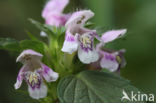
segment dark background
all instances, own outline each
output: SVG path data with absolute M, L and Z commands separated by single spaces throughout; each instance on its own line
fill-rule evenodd
M 125 48 L 127 51 L 125 55 L 127 62 L 127 66 L 121 70 L 121 75 L 131 81 L 133 85 L 134 85 L 138 88 L 147 93 L 152 93 L 156 94 L 156 0 L 70 0 L 72 1 L 68 7 L 67 6 L 67 11 L 73 11 L 78 10 L 75 8 L 82 9 L 90 9 L 95 12 L 95 16 L 92 20 L 98 26 L 102 26 L 104 31 L 111 29 L 127 28 L 128 30 L 127 36 L 123 40 L 117 41 L 111 44 L 117 49 L 121 48 Z M 29 23 L 28 18 L 32 18 L 41 22 L 44 23 L 44 21 L 41 17 L 41 12 L 46 1 L 47 0 L 0 0 L 0 37 L 11 37 L 20 40 L 27 38 L 26 32 L 24 31 L 28 30 L 32 32 L 37 36 L 39 36 L 39 31 L 34 26 Z M 16 56 L 12 56 L 6 51 L 0 50 L 0 82 L 1 80 L 0 87 L 0 103 L 34 103 L 37 101 L 32 100 L 23 89 L 19 89 L 18 91 L 15 91 L 13 86 L 16 80 L 17 73 L 20 68 L 20 63 L 15 63 Z M 22 88 L 25 88 L 23 85 Z

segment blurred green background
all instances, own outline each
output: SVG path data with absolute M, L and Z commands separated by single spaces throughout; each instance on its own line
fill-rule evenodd
M 78 9 L 90 9 L 95 12 L 95 16 L 92 20 L 98 26 L 102 26 L 104 31 L 111 29 L 116 29 L 127 28 L 128 30 L 127 36 L 123 39 L 119 41 L 119 39 L 111 44 L 117 49 L 121 48 L 125 48 L 127 51 L 125 55 L 127 62 L 127 66 L 121 70 L 121 75 L 131 81 L 133 85 L 134 85 L 138 88 L 147 93 L 154 93 L 156 96 L 156 35 L 156 0 L 71 0 L 71 4 L 67 7 L 67 11 L 74 11 Z M 10 37 L 15 38 L 19 40 L 27 38 L 26 32 L 24 31 L 28 30 L 39 36 L 39 31 L 34 26 L 29 23 L 28 18 L 32 18 L 41 22 L 44 23 L 44 21 L 41 17 L 41 12 L 46 0 L 0 0 L 0 37 Z M 0 81 L 1 79 L 0 87 L 0 103 L 36 103 L 36 101 L 32 100 L 26 93 L 20 90 L 19 91 L 15 91 L 13 86 L 16 80 L 17 73 L 20 68 L 19 64 L 15 63 L 15 56 L 10 56 L 7 51 L 0 50 Z M 26 88 L 23 85 L 22 88 Z

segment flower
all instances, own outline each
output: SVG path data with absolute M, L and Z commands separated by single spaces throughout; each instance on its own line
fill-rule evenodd
M 125 52 L 125 50 L 124 49 L 120 49 L 122 50 L 112 52 L 104 51 L 101 50 L 100 52 L 99 50 L 101 58 L 100 61 L 100 66 L 103 68 L 107 69 L 112 72 L 120 70 L 120 68 L 124 67 L 126 64 L 126 62 L 123 55 Z
M 44 82 L 44 78 L 47 82 L 52 82 L 57 80 L 58 78 L 58 73 L 55 72 L 50 68 L 41 62 L 41 57 L 42 59 L 43 55 L 32 50 L 28 49 L 29 50 L 25 50 L 18 56 L 16 61 L 19 62 L 23 63 L 23 65 L 18 74 L 17 79 L 17 80 L 14 86 L 16 90 L 17 89 L 20 88 L 21 85 L 23 80 L 25 80 L 28 86 L 29 95 L 33 98 L 36 99 L 44 98 L 47 94 L 47 87 Z
M 94 38 L 97 37 L 96 32 L 95 30 L 90 30 L 86 28 L 84 28 L 84 25 L 86 21 L 94 16 L 94 13 L 92 11 L 88 10 L 81 10 L 83 11 L 78 11 L 72 14 L 72 15 L 65 25 L 66 29 L 67 27 L 65 39 L 62 49 L 63 52 L 67 52 L 67 53 L 71 54 L 76 51 L 78 50 L 78 56 L 81 62 L 88 64 L 94 62 L 98 60 L 99 56 L 94 47 Z
M 99 63 L 100 61 L 100 66 L 103 68 L 107 69 L 112 72 L 119 70 L 126 65 L 126 63 L 125 59 L 123 55 L 124 55 L 125 51 L 126 50 L 122 49 L 118 51 L 111 51 L 106 49 L 102 50 L 101 47 L 105 44 L 114 40 L 122 36 L 126 33 L 127 30 L 125 29 L 121 29 L 123 30 L 115 30 L 109 31 L 103 34 L 101 38 L 102 40 L 102 42 L 98 44 L 97 43 L 96 49 L 98 52 L 101 58 L 100 57 Z
M 46 24 L 47 24 L 58 27 L 60 26 L 64 26 L 67 20 L 69 19 L 70 15 L 71 14 L 64 14 L 62 13 L 64 9 L 69 2 L 69 0 L 49 0 L 45 6 L 42 12 L 42 16 L 45 20 Z

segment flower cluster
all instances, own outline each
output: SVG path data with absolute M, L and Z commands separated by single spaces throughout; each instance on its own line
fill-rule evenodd
M 61 50 L 66 53 L 71 54 L 77 51 L 77 54 L 79 59 L 82 63 L 87 64 L 98 67 L 99 68 L 103 68 L 107 69 L 112 72 L 114 72 L 120 70 L 120 68 L 125 66 L 126 62 L 123 55 L 124 55 L 125 51 L 124 49 L 117 51 L 110 50 L 104 47 L 105 45 L 106 44 L 118 38 L 119 38 L 125 34 L 127 30 L 126 29 L 116 30 L 111 30 L 104 33 L 100 37 L 97 33 L 96 30 L 92 30 L 85 27 L 86 22 L 95 15 L 94 14 L 91 10 L 85 10 L 77 11 L 73 13 L 63 14 L 63 11 L 66 6 L 69 2 L 69 0 L 51 0 L 49 1 L 48 1 L 44 8 L 42 13 L 42 17 L 45 19 L 45 23 L 51 26 L 57 26 L 55 27 L 65 26 L 66 29 L 65 38 L 62 49 Z M 19 62 L 23 63 L 23 67 L 21 68 L 17 78 L 17 83 L 16 81 L 15 88 L 17 89 L 21 86 L 22 82 L 22 80 L 25 80 L 28 85 L 28 89 L 29 93 L 32 98 L 37 99 L 44 98 L 47 94 L 47 88 L 44 82 L 45 79 L 48 82 L 53 82 L 57 80 L 59 76 L 58 77 L 58 73 L 55 72 L 50 68 L 41 62 L 41 59 L 43 55 L 39 53 L 29 49 L 30 50 L 25 50 L 21 53 L 17 59 L 17 62 Z M 97 39 L 100 43 L 95 44 L 93 39 Z

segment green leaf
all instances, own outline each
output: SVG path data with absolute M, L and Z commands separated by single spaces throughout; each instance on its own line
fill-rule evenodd
M 138 89 L 131 85 L 130 85 L 129 81 L 126 80 L 116 75 L 108 73 L 95 71 L 84 71 L 75 76 L 68 76 L 64 78 L 61 80 L 60 81 L 58 85 L 58 96 L 61 103 L 122 103 L 121 99 L 123 96 L 123 91 L 124 89 L 129 96 L 130 96 L 131 91 L 134 91 L 134 93 L 138 93 Z M 124 100 L 124 103 L 133 103 L 127 100 Z M 145 102 L 132 102 L 135 103 L 147 103 Z
M 29 22 L 30 20 L 32 24 L 33 24 L 42 31 L 45 31 L 43 32 L 48 33 L 46 34 L 53 37 L 58 36 L 59 36 L 65 33 L 65 29 L 66 31 L 65 27 L 61 26 L 63 27 L 57 27 L 45 24 L 41 24 L 41 23 L 32 19 L 29 19 Z
M 20 46 L 18 41 L 14 39 L 8 38 L 0 38 L 0 49 L 2 49 L 10 51 L 20 51 Z
M 35 41 L 39 41 L 38 38 L 35 37 L 31 32 L 27 31 L 26 32 L 30 39 Z
M 22 40 L 20 43 L 20 45 L 22 49 L 23 50 L 28 49 L 32 49 L 43 54 L 44 54 L 44 43 L 39 41 L 27 40 Z
M 44 32 L 48 34 L 46 35 L 51 35 L 54 36 L 51 34 L 54 34 L 50 29 L 48 25 L 41 24 L 41 23 L 32 19 L 29 19 L 29 21 L 33 24 L 39 29 Z

